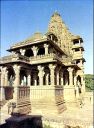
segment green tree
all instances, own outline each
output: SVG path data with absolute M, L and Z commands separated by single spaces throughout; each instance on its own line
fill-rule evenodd
M 90 74 L 86 74 L 85 77 L 85 81 L 86 91 L 90 91 L 94 90 L 94 75 Z

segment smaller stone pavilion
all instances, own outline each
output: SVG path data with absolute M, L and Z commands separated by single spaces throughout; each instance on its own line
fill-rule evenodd
M 1 83 L 0 87 L 1 89 L 1 96 L 0 103 L 3 103 L 2 104 L 1 108 L 5 103 L 13 103 L 14 107 L 14 109 L 12 109 L 12 113 L 13 112 L 25 114 L 32 113 L 48 114 L 52 113 L 53 114 L 57 114 L 62 113 L 66 108 L 67 110 L 67 105 L 70 105 L 77 102 L 77 99 L 84 94 L 85 90 L 84 71 L 84 64 L 85 60 L 83 57 L 84 48 L 83 47 L 83 39 L 79 36 L 71 34 L 65 24 L 62 20 L 61 16 L 56 11 L 52 16 L 50 21 L 49 24 L 48 29 L 46 34 L 36 33 L 32 36 L 21 42 L 17 43 L 10 47 L 7 51 L 11 52 L 12 53 L 8 56 L 2 57 L 0 60 L 0 67 L 1 79 L 0 77 Z

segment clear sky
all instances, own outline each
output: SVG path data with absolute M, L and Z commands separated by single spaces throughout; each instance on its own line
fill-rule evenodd
M 85 51 L 84 56 L 86 60 L 85 67 L 85 73 L 93 73 L 93 0 L 22 0 L 24 1 L 20 0 L 5 0 L 7 1 L 1 0 L 1 56 L 4 56 L 8 54 L 8 52 L 6 52 L 6 48 L 7 49 L 13 44 L 23 40 L 29 37 L 35 32 L 37 31 L 38 32 L 46 33 L 47 31 L 48 24 L 51 16 L 55 11 L 58 11 L 61 15 L 63 20 L 66 24 L 71 32 L 74 34 L 80 35 L 83 38 L 84 42 Z

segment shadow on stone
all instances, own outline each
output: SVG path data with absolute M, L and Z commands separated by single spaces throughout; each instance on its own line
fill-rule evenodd
M 15 114 L 11 115 L 11 117 L 7 119 L 5 124 L 1 125 L 0 128 L 43 128 L 42 121 L 42 116 L 40 115 L 23 115 L 16 113 L 18 114 Z

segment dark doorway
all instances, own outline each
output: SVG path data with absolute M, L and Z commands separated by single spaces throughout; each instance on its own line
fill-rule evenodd
M 30 49 L 27 49 L 25 53 L 25 56 L 29 57 L 34 56 L 33 53 L 34 52 Z
M 45 49 L 43 48 L 39 48 L 37 56 L 38 55 L 44 55 L 45 53 Z

